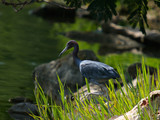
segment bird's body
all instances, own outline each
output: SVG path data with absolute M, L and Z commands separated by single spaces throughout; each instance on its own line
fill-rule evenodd
M 74 47 L 73 56 L 75 62 L 77 66 L 78 66 L 81 73 L 83 77 L 87 78 L 90 82 L 98 82 L 98 80 L 105 79 L 111 79 L 111 78 L 115 79 L 120 77 L 118 73 L 110 66 L 100 62 L 89 60 L 80 60 L 77 55 L 78 51 L 79 51 L 79 47 L 77 42 L 73 40 L 72 40 L 68 42 L 66 48 L 59 54 L 61 54 L 67 50 L 73 47 Z
M 111 78 L 116 79 L 118 76 L 119 78 L 119 76 L 115 70 L 111 67 L 103 63 L 95 61 L 88 60 L 85 60 L 81 61 L 79 68 L 82 75 L 83 76 L 87 78 L 89 80 L 95 80 L 93 79 L 97 80 L 104 79 L 109 79 Z

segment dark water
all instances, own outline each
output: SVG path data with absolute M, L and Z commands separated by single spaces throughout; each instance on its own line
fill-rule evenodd
M 83 24 L 86 24 L 86 21 L 80 20 L 73 24 L 63 23 L 65 24 L 54 23 L 50 23 L 46 21 L 39 17 L 34 16 L 29 14 L 31 9 L 36 8 L 37 5 L 33 6 L 29 6 L 25 7 L 21 12 L 15 13 L 11 7 L 1 6 L 0 9 L 0 120 L 7 120 L 11 119 L 7 112 L 8 108 L 12 105 L 8 101 L 9 98 L 13 98 L 17 96 L 21 96 L 29 98 L 34 99 L 34 93 L 33 95 L 34 86 L 34 82 L 32 79 L 32 72 L 34 68 L 40 64 L 56 59 L 58 55 L 63 48 L 65 44 L 69 39 L 66 38 L 57 34 L 58 32 L 62 32 L 70 30 L 85 30 L 96 29 L 96 26 L 91 23 L 88 24 L 87 27 Z M 89 48 L 95 49 L 92 44 L 91 46 L 86 46 Z M 86 43 L 81 43 L 84 44 Z
M 47 62 L 56 58 L 57 58 L 58 54 L 61 51 L 58 47 L 60 43 L 59 39 L 50 38 L 50 30 L 52 26 L 51 23 L 49 23 L 40 18 L 35 17 L 28 14 L 30 9 L 31 8 L 26 8 L 18 13 L 15 13 L 12 8 L 3 6 L 1 6 L 0 9 L 0 119 L 3 120 L 7 120 L 11 119 L 8 114 L 7 111 L 11 104 L 7 102 L 9 98 L 12 98 L 17 96 L 21 96 L 33 99 L 34 97 L 33 91 L 34 87 L 33 81 L 32 78 L 32 72 L 35 66 L 42 63 Z

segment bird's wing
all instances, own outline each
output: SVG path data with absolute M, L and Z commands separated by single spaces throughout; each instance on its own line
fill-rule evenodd
M 115 78 L 119 77 L 118 73 L 110 66 L 107 65 L 103 63 L 89 60 L 85 60 L 81 62 L 80 67 L 81 74 L 85 77 L 89 79 L 98 79 L 109 78 L 107 79 L 111 78 Z

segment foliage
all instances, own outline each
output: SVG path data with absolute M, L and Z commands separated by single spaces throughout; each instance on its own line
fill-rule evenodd
M 115 4 L 116 0 L 101 0 L 101 2 L 98 0 L 93 0 L 95 1 L 91 1 L 93 2 L 89 5 L 88 10 L 92 13 L 96 15 L 96 16 L 99 20 L 103 20 L 103 18 L 106 22 L 108 19 L 112 19 L 112 14 L 117 15 L 117 13 L 115 9 L 116 7 L 116 2 Z
M 129 10 L 128 15 L 129 15 L 128 20 L 129 22 L 132 26 L 134 29 L 138 24 L 140 28 L 140 29 L 142 32 L 142 33 L 146 34 L 145 27 L 146 25 L 148 28 L 147 18 L 148 4 L 148 0 L 118 0 L 120 1 L 112 0 L 100 0 L 102 1 L 96 0 L 79 0 L 81 1 L 73 0 L 65 0 L 67 5 L 68 5 L 72 7 L 79 7 L 83 4 L 89 3 L 88 4 L 88 11 L 89 11 L 96 16 L 98 20 L 103 20 L 107 21 L 108 19 L 112 19 L 112 15 L 117 15 L 116 6 L 116 2 L 119 2 L 124 5 L 124 4 L 129 7 L 128 12 Z M 160 1 L 158 0 L 154 0 L 155 4 L 157 4 L 158 7 L 160 7 Z
M 36 116 L 32 114 L 32 118 L 39 120 L 47 119 L 45 120 L 54 119 L 63 119 L 68 120 L 73 119 L 71 120 L 80 119 L 94 119 L 92 120 L 103 119 L 101 120 L 107 119 L 115 115 L 120 115 L 125 113 L 130 110 L 143 98 L 148 96 L 151 91 L 155 90 L 160 89 L 160 77 L 158 74 L 158 78 L 155 86 L 154 79 L 150 84 L 149 76 L 144 66 L 144 58 L 142 61 L 143 64 L 142 67 L 143 72 L 137 72 L 137 76 L 139 76 L 139 80 L 135 89 L 132 84 L 130 85 L 127 84 L 124 75 L 123 71 L 120 67 L 116 66 L 119 72 L 122 79 L 124 85 L 124 89 L 118 84 L 119 91 L 115 93 L 115 89 L 112 80 L 109 80 L 109 85 L 107 86 L 109 91 L 109 95 L 111 100 L 109 103 L 111 113 L 109 114 L 108 108 L 104 100 L 108 101 L 106 98 L 102 97 L 97 98 L 99 103 L 100 104 L 95 104 L 94 100 L 92 98 L 91 101 L 84 101 L 82 102 L 79 98 L 79 96 L 75 97 L 75 101 L 68 101 L 65 99 L 63 85 L 60 80 L 58 77 L 58 79 L 60 87 L 60 91 L 59 92 L 62 99 L 62 104 L 58 106 L 51 101 L 49 101 L 47 96 L 44 95 L 43 91 L 40 86 L 38 88 L 35 95 L 37 104 L 39 110 L 40 116 Z M 147 112 L 142 115 L 140 110 L 139 113 L 140 114 L 142 119 L 149 119 L 149 116 Z M 155 112 L 156 114 L 156 110 L 152 107 L 150 99 L 149 100 L 149 104 L 153 113 L 153 116 Z M 124 90 L 127 91 L 127 96 L 124 92 Z M 118 81 L 116 82 L 119 83 Z
M 135 28 L 137 25 L 138 23 L 140 27 L 140 29 L 143 33 L 147 33 L 145 31 L 145 24 L 148 28 L 147 18 L 147 14 L 148 6 L 147 7 L 148 1 L 146 0 L 135 0 L 133 4 L 131 5 L 133 6 L 130 6 L 132 10 L 128 18 L 129 21 L 133 28 Z
M 145 27 L 147 26 L 148 28 L 147 18 L 148 4 L 148 0 L 65 0 L 61 2 L 64 3 L 64 1 L 66 5 L 70 7 L 80 8 L 83 5 L 87 5 L 88 7 L 88 11 L 99 20 L 103 20 L 108 21 L 109 19 L 111 20 L 113 15 L 117 16 L 117 9 L 116 11 L 117 5 L 117 3 L 122 3 L 119 5 L 126 5 L 128 8 L 128 20 L 129 22 L 132 26 L 134 28 L 137 26 L 139 26 L 142 33 L 146 34 Z M 48 0 L 22 0 L 18 0 L 13 2 L 9 2 L 8 0 L 2 0 L 2 3 L 6 5 L 10 5 L 17 11 L 21 10 L 25 5 L 30 4 L 36 2 L 40 2 L 44 1 L 48 2 Z M 160 6 L 160 0 L 154 0 L 154 2 L 159 8 Z M 55 0 L 49 0 L 50 1 L 54 2 L 55 5 L 57 1 Z

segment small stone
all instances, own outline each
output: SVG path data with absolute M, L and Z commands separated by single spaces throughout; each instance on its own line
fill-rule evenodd
M 36 115 L 39 115 L 37 106 L 33 104 L 24 102 L 20 103 L 14 105 L 10 108 L 9 108 L 8 112 L 13 119 L 20 120 L 27 120 L 25 119 L 30 120 L 35 120 L 28 114 L 32 114 L 32 113 Z

